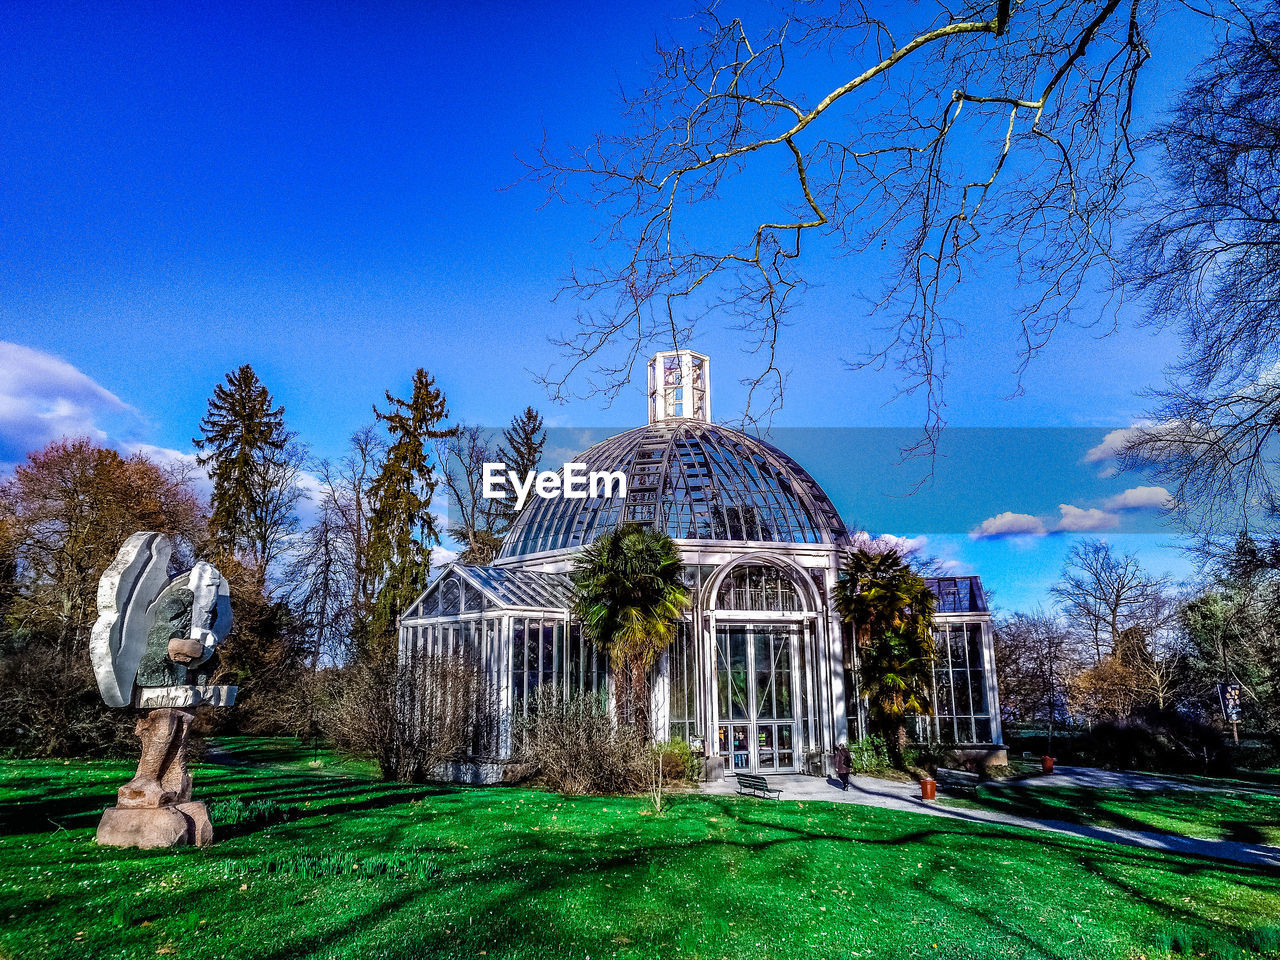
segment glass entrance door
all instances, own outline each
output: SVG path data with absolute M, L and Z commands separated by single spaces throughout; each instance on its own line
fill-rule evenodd
M 794 731 L 795 727 L 792 658 L 793 627 L 783 625 L 743 624 L 718 626 L 717 631 L 717 684 L 719 727 L 718 731 L 719 751 L 729 770 L 737 772 L 791 771 L 795 769 Z

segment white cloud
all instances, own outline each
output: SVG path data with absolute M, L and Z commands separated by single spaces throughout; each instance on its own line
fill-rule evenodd
M 198 464 L 195 453 L 190 451 L 186 452 L 139 442 L 129 442 L 120 445 L 120 449 L 126 454 L 141 453 L 153 462 L 159 465 L 191 470 L 194 473 L 206 473 Z
M 1088 532 L 1114 529 L 1119 523 L 1119 518 L 1114 514 L 1095 508 L 1084 509 L 1068 504 L 1060 504 L 1061 518 L 1054 528 L 1055 532 Z
M 123 420 L 133 429 L 141 423 L 139 412 L 69 363 L 42 351 L 10 342 L 0 341 L 0 462 L 18 462 L 31 452 L 62 436 L 83 436 L 99 443 L 107 443 Z
M 852 543 L 855 549 L 864 549 L 874 553 L 884 552 L 890 549 L 895 550 L 904 557 L 923 552 L 928 542 L 928 538 L 924 535 L 908 538 L 901 537 L 890 534 L 884 534 L 874 537 L 865 531 L 858 531 L 851 536 Z
M 1114 459 L 1128 441 L 1142 432 L 1143 426 L 1135 425 L 1130 427 L 1113 430 L 1106 434 L 1101 442 L 1085 453 L 1084 463 L 1098 463 Z
M 1047 531 L 1041 520 L 1035 516 L 1006 511 L 985 520 L 969 534 L 972 539 L 987 539 L 1020 536 L 1033 536 L 1037 537 L 1046 535 Z
M 1101 442 L 1087 451 L 1083 459 L 1086 464 L 1100 464 L 1099 476 L 1103 478 L 1114 476 L 1120 472 L 1117 458 L 1124 446 L 1149 428 L 1148 424 L 1136 422 L 1133 426 L 1113 430 L 1107 433 Z
M 1162 510 L 1171 509 L 1175 505 L 1172 495 L 1163 486 L 1137 486 L 1110 498 L 1105 502 L 1105 507 L 1110 510 L 1132 510 L 1149 509 Z

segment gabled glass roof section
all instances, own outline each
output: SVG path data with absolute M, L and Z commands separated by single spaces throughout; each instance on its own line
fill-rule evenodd
M 452 563 L 444 567 L 422 595 L 402 616 L 407 620 L 474 614 L 506 608 L 529 608 L 560 612 L 572 607 L 573 597 L 572 582 L 568 575 Z
M 532 607 L 548 609 L 566 609 L 572 605 L 573 599 L 572 581 L 567 574 L 547 573 L 482 566 L 460 566 L 460 571 L 479 586 L 497 605 L 507 607 Z
M 979 578 L 974 575 L 948 578 L 923 578 L 927 587 L 937 598 L 936 613 L 987 613 L 988 608 L 983 589 Z
M 732 428 L 690 418 L 668 418 L 616 435 L 588 449 L 576 459 L 590 471 L 620 470 L 627 475 L 627 498 L 533 499 L 516 519 L 500 553 L 500 559 L 583 546 L 606 531 L 627 521 L 655 525 L 677 540 L 807 543 L 839 543 L 847 539 L 847 530 L 827 495 L 800 465 L 769 443 Z

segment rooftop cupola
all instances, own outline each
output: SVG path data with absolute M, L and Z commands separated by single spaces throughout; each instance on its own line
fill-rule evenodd
M 690 419 L 710 423 L 710 402 L 709 357 L 689 350 L 674 350 L 656 353 L 649 363 L 649 423 L 672 419 Z

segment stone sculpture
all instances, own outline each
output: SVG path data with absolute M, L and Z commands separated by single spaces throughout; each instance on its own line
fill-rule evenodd
M 216 648 L 226 639 L 232 620 L 227 583 L 215 567 L 201 560 L 186 572 L 169 577 L 172 546 L 165 535 L 142 531 L 128 538 L 100 580 L 97 597 L 99 614 L 91 634 L 90 655 L 100 691 L 107 706 L 140 708 L 136 730 L 143 748 L 135 777 L 118 790 L 117 805 L 106 809 L 97 831 L 98 843 L 117 846 L 160 847 L 187 844 L 206 845 L 212 841 L 212 826 L 204 803 L 191 801 L 191 780 L 186 761 L 187 734 L 197 706 L 231 706 L 238 688 L 211 684 L 217 665 Z

